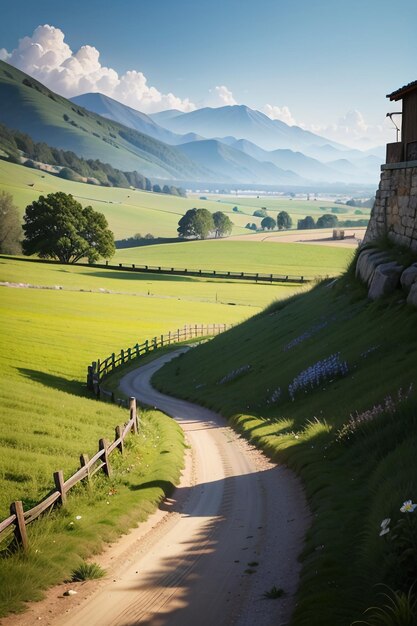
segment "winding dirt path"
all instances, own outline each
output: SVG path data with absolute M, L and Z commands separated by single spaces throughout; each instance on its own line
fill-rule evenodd
M 73 598 L 60 600 L 61 605 L 45 614 L 42 623 L 66 626 L 132 626 L 137 624 L 153 626 L 283 626 L 288 623 L 293 607 L 300 566 L 297 561 L 309 519 L 309 514 L 301 486 L 292 472 L 267 460 L 264 455 L 238 436 L 219 415 L 204 408 L 159 393 L 152 388 L 149 381 L 154 372 L 173 357 L 172 353 L 129 373 L 120 381 L 123 391 L 159 408 L 176 419 L 184 430 L 191 449 L 180 486 L 155 515 L 108 551 L 108 577 Z M 261 596 L 275 586 L 286 591 L 281 599 L 267 600 Z

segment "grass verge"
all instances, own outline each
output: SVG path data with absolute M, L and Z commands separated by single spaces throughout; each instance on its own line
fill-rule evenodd
M 417 500 L 417 475 L 414 470 L 417 453 L 417 394 L 410 386 L 416 379 L 417 311 L 406 306 L 400 294 L 374 303 L 366 301 L 366 291 L 348 275 L 332 288 L 324 282 L 309 292 L 271 306 L 262 313 L 168 364 L 154 376 L 154 381 L 161 390 L 212 407 L 229 417 L 234 427 L 278 461 L 287 463 L 303 480 L 314 518 L 302 554 L 303 567 L 298 602 L 293 618 L 293 626 L 347 626 L 368 607 L 379 602 L 377 584 L 384 583 L 406 592 L 417 574 L 416 542 L 417 538 L 417 513 L 401 513 L 400 508 L 407 499 Z M 381 521 L 391 518 L 391 533 L 381 534 Z

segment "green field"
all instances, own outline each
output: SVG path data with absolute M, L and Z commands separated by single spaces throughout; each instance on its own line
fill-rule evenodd
M 91 361 L 189 323 L 236 323 L 246 318 L 259 308 L 254 295 L 264 291 L 264 301 L 279 293 L 271 286 L 246 285 L 248 305 L 220 303 L 220 296 L 230 297 L 230 290 L 217 294 L 214 283 L 200 281 L 146 280 L 123 273 L 98 271 L 88 268 L 46 265 L 23 261 L 0 259 L 0 281 L 50 287 L 58 284 L 62 289 L 38 289 L 1 287 L 0 320 L 0 404 L 0 520 L 8 516 L 10 502 L 21 499 L 26 510 L 48 494 L 53 485 L 52 472 L 62 469 L 66 478 L 79 467 L 79 453 L 95 454 L 101 436 L 113 440 L 115 426 L 127 420 L 127 411 L 110 404 L 98 402 L 85 390 L 86 368 Z M 0 614 L 22 609 L 22 602 L 39 598 L 43 589 L 70 576 L 73 569 L 87 556 L 101 549 L 102 545 L 147 516 L 164 494 L 160 486 L 137 491 L 137 484 L 149 482 L 172 485 L 177 482 L 182 463 L 182 435 L 173 421 L 156 412 L 144 413 L 141 433 L 137 441 L 130 437 L 123 461 L 113 454 L 114 476 L 110 484 L 98 476 L 91 486 L 74 489 L 62 514 L 57 513 L 28 527 L 30 546 L 28 555 L 17 553 L 0 561 Z M 83 521 L 71 526 L 77 515 L 81 515 Z
M 324 213 L 319 207 L 325 207 L 328 213 L 334 204 L 323 201 L 319 202 L 263 198 L 259 199 L 210 197 L 206 200 L 200 200 L 198 196 L 192 196 L 185 198 L 136 190 L 103 187 L 64 180 L 48 173 L 0 160 L 0 190 L 4 190 L 12 194 L 15 203 L 20 209 L 22 216 L 27 205 L 40 196 L 59 191 L 72 194 L 83 206 L 90 205 L 105 215 L 117 239 L 129 237 L 139 232 L 143 235 L 149 232 L 155 236 L 168 237 L 176 237 L 179 218 L 190 208 L 205 208 L 213 212 L 221 210 L 228 215 L 234 224 L 233 234 L 251 234 L 245 227 L 248 222 L 253 222 L 260 226 L 261 218 L 253 217 L 253 211 L 262 206 L 267 206 L 271 216 L 276 217 L 277 211 L 286 210 L 291 214 L 295 226 L 298 218 L 309 214 L 316 218 Z M 350 213 L 339 217 L 343 219 L 352 219 L 360 217 Z M 238 206 L 242 212 L 238 213 L 233 211 L 234 206 Z
M 279 462 L 286 462 L 303 480 L 312 510 L 312 522 L 302 554 L 303 568 L 300 589 L 292 625 L 299 626 L 349 626 L 367 607 L 381 604 L 378 584 L 383 583 L 406 594 L 417 575 L 417 513 L 400 513 L 400 507 L 407 500 L 417 501 L 417 475 L 415 471 L 417 452 L 417 398 L 414 386 L 417 375 L 416 355 L 417 345 L 416 332 L 417 312 L 396 295 L 374 303 L 367 300 L 365 288 L 354 280 L 351 273 L 329 289 L 328 284 L 321 284 L 309 292 L 272 306 L 253 318 L 167 365 L 154 376 L 157 386 L 162 390 L 218 410 L 230 418 L 235 427 Z M 339 361 L 347 361 L 347 371 L 304 383 L 291 399 L 289 387 L 297 378 L 305 380 L 307 368 L 315 366 L 315 372 L 324 370 L 323 359 L 339 354 Z M 417 616 L 411 618 L 361 622 L 366 624 L 415 625 Z M 391 533 L 381 537 L 381 521 L 391 518 Z M 224 384 L 222 378 L 245 368 Z M 361 422 L 350 422 L 359 413 Z
M 353 254 L 352 249 L 304 244 L 250 241 L 229 241 L 225 239 L 160 245 L 123 249 L 117 251 L 113 261 L 119 263 L 132 263 L 147 265 L 193 269 L 206 269 L 300 275 L 314 277 L 314 276 L 333 275 L 341 273 L 347 266 Z

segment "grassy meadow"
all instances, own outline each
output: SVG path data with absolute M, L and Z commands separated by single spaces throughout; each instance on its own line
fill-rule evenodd
M 265 206 L 269 215 L 275 218 L 279 211 L 286 210 L 292 217 L 295 226 L 298 218 L 311 215 L 316 219 L 325 212 L 331 212 L 334 202 L 263 197 L 259 198 L 208 196 L 191 195 L 186 198 L 129 189 L 103 187 L 64 180 L 49 173 L 0 160 L 0 190 L 4 190 L 12 194 L 15 203 L 20 209 L 22 216 L 27 205 L 40 196 L 59 191 L 72 194 L 83 206 L 90 205 L 105 215 L 116 239 L 129 237 L 139 232 L 143 235 L 149 232 L 155 236 L 166 237 L 176 237 L 179 218 L 190 208 L 205 208 L 212 212 L 221 211 L 227 214 L 234 224 L 233 234 L 249 234 L 253 232 L 245 229 L 247 222 L 254 223 L 259 227 L 262 218 L 252 216 L 255 210 Z M 338 217 L 342 219 L 363 218 L 369 216 L 369 210 L 365 209 L 366 215 L 354 215 L 354 209 L 345 207 L 349 212 Z M 240 212 L 232 211 L 236 205 Z
M 354 251 L 348 248 L 291 243 L 248 241 L 231 241 L 221 239 L 217 240 L 194 241 L 123 249 L 118 250 L 112 262 L 194 269 L 206 269 L 300 275 L 311 277 L 340 274 L 347 266 L 353 255 Z
M 348 626 L 368 607 L 381 604 L 379 583 L 407 592 L 417 576 L 416 548 L 417 534 L 417 516 L 399 511 L 404 501 L 417 501 L 417 475 L 414 470 L 417 453 L 416 382 L 417 311 L 409 307 L 396 295 L 371 304 L 366 298 L 366 290 L 348 274 L 330 289 L 326 281 L 306 293 L 275 304 L 249 320 L 165 366 L 154 378 L 158 388 L 221 411 L 237 429 L 276 460 L 287 463 L 303 480 L 312 511 L 312 522 L 302 553 L 303 568 L 300 591 L 292 623 L 296 626 Z M 372 621 L 370 612 L 367 624 L 416 624 L 413 620 Z M 333 355 L 336 363 L 346 363 L 346 369 L 332 369 L 323 361 Z M 382 519 L 390 518 L 391 531 L 380 536 Z M 234 372 L 228 383 L 221 380 Z
M 114 427 L 127 419 L 126 409 L 95 401 L 85 390 L 86 367 L 92 360 L 187 323 L 239 322 L 255 312 L 253 294 L 250 305 L 237 304 L 233 306 L 216 301 L 215 292 L 204 293 L 204 282 L 196 296 L 193 281 L 180 282 L 180 293 L 175 293 L 178 281 L 140 281 L 124 274 L 97 272 L 93 269 L 64 266 L 52 266 L 10 259 L 0 259 L 0 281 L 62 288 L 40 289 L 1 287 L 0 384 L 1 409 L 0 462 L 0 520 L 8 516 L 10 502 L 21 499 L 25 508 L 30 508 L 50 491 L 53 485 L 52 472 L 62 468 L 66 478 L 78 468 L 80 453 L 95 454 L 99 437 L 114 438 Z M 173 421 L 157 412 L 145 412 L 140 437 L 129 439 L 128 454 L 122 459 L 111 456 L 116 473 L 110 484 L 98 475 L 91 486 L 73 489 L 65 510 L 29 526 L 30 551 L 26 557 L 18 553 L 0 560 L 0 593 L 0 615 L 22 609 L 22 602 L 38 598 L 45 587 L 68 577 L 80 561 L 149 513 L 163 495 L 162 487 L 139 488 L 141 484 L 153 481 L 168 485 L 177 482 L 182 463 L 183 442 L 181 433 Z M 76 515 L 82 515 L 82 523 L 74 522 Z

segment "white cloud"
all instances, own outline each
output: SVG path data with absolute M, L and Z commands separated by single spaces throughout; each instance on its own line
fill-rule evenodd
M 262 110 L 270 119 L 275 120 L 279 120 L 291 126 L 296 125 L 296 122 L 290 110 L 287 106 L 280 107 L 275 105 L 266 104 Z
M 119 76 L 115 70 L 101 65 L 99 50 L 89 45 L 83 45 L 75 54 L 65 41 L 65 35 L 60 29 L 49 25 L 41 25 L 36 28 L 31 37 L 25 37 L 19 41 L 19 46 L 9 54 L 5 49 L 0 49 L 0 58 L 7 61 L 45 84 L 50 88 L 64 96 L 70 97 L 87 92 L 101 92 L 134 108 L 149 113 L 171 108 L 187 111 L 195 110 L 195 106 L 188 98 L 182 99 L 171 93 L 163 94 L 155 87 L 149 86 L 143 73 L 136 70 L 130 70 Z
M 234 97 L 231 91 L 224 85 L 219 85 L 221 86 L 216 86 L 214 90 L 220 104 L 220 106 L 232 106 L 238 104 Z
M 334 141 L 342 143 L 348 146 L 363 149 L 389 142 L 394 140 L 391 130 L 391 125 L 387 120 L 383 120 L 381 124 L 373 125 L 367 123 L 362 113 L 357 110 L 350 110 L 346 114 L 339 118 L 337 122 L 323 125 L 310 125 L 300 124 L 301 127 L 305 129 L 321 135 Z
M 201 106 L 205 106 L 215 108 L 227 106 L 232 106 L 238 104 L 233 95 L 232 91 L 224 85 L 217 85 L 213 89 L 209 89 L 209 95 L 208 97 Z

